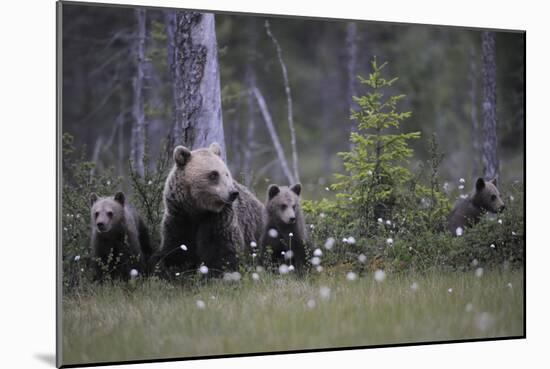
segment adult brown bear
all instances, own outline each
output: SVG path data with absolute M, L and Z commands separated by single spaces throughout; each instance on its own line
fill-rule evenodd
M 161 260 L 165 267 L 176 267 L 180 270 L 187 270 L 197 268 L 203 263 L 213 272 L 220 272 L 224 270 L 235 270 L 238 265 L 238 253 L 247 250 L 252 242 L 259 243 L 263 226 L 263 204 L 245 187 L 235 181 L 221 158 L 221 148 L 216 142 L 207 147 L 192 151 L 182 146 L 176 147 L 173 154 L 174 165 L 166 180 L 163 197 L 164 203 L 164 213 L 161 228 L 161 249 L 157 260 Z

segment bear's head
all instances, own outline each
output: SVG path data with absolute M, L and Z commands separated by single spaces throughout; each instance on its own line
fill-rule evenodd
M 183 146 L 177 146 L 174 150 L 173 156 L 175 163 L 172 174 L 172 178 L 175 182 L 175 188 L 183 192 L 183 199 L 180 196 L 179 201 L 183 200 L 189 205 L 196 211 L 206 211 L 220 213 L 227 205 L 231 205 L 237 198 L 239 194 L 232 177 L 227 167 L 221 158 L 221 148 L 217 143 L 213 143 L 207 148 L 197 149 L 192 151 Z
M 500 212 L 506 208 L 503 201 L 501 198 L 499 191 L 497 187 L 497 177 L 489 181 L 486 181 L 482 178 L 478 178 L 476 182 L 475 191 L 473 198 L 473 204 L 477 207 L 490 212 L 495 213 Z
M 290 187 L 280 186 L 273 184 L 268 187 L 268 194 L 267 205 L 266 207 L 271 219 L 283 225 L 291 225 L 296 223 L 297 213 L 299 210 L 299 198 L 301 191 L 301 184 L 298 183 Z
M 92 224 L 99 233 L 107 233 L 115 228 L 119 227 L 122 221 L 124 214 L 125 195 L 121 192 L 118 192 L 112 197 L 99 198 L 97 194 L 93 193 L 90 195 L 91 213 Z

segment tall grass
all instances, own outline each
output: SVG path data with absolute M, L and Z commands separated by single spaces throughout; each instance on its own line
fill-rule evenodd
M 291 275 L 282 276 L 261 272 L 258 282 L 246 275 L 238 282 L 198 279 L 192 283 L 186 282 L 183 286 L 153 278 L 117 285 L 98 285 L 84 293 L 69 295 L 63 302 L 63 364 L 109 361 L 165 358 L 352 346 L 510 336 L 523 335 L 523 270 L 507 271 L 495 269 L 477 277 L 474 272 L 414 274 L 388 274 L 382 282 L 375 281 L 372 273 L 363 273 L 354 281 L 347 280 L 345 272 L 330 277 L 323 273 L 298 279 Z

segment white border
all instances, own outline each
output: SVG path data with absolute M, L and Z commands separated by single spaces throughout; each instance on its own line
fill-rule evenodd
M 2 367 L 52 367 L 55 348 L 55 123 L 55 6 L 54 0 L 6 1 L 2 6 L 0 29 L 2 53 L 1 62 L 2 119 L 0 131 L 2 206 L 0 210 L 2 223 L 1 314 L 2 353 L 0 360 Z M 122 1 L 123 3 L 236 11 L 468 26 L 527 30 L 527 75 L 528 239 L 527 340 L 427 346 L 287 355 L 135 365 L 131 368 L 218 368 L 222 366 L 229 368 L 337 367 L 343 365 L 438 368 L 490 367 L 517 368 L 529 362 L 538 363 L 548 346 L 548 278 L 545 273 L 550 257 L 546 231 L 548 200 L 546 188 L 548 168 L 546 153 L 548 137 L 548 115 L 545 110 L 548 105 L 548 42 L 547 13 L 542 1 L 535 5 L 517 1 L 479 1 L 465 0 L 450 2 L 418 0 L 396 0 L 385 2 L 374 2 L 343 0 L 328 3 L 285 0 L 262 2 L 247 0 L 179 0 Z

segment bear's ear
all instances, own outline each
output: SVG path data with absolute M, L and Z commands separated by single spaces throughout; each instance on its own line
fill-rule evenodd
M 177 146 L 174 150 L 173 157 L 176 164 L 180 166 L 185 166 L 191 156 L 191 151 L 185 147 L 183 146 Z
M 90 196 L 90 205 L 93 205 L 98 199 L 98 197 L 96 193 L 91 193 Z
M 488 182 L 492 183 L 495 187 L 498 187 L 498 176 L 497 176 Z
M 270 200 L 277 195 L 280 191 L 279 187 L 277 185 L 273 184 L 271 184 L 268 188 L 268 199 Z
M 483 190 L 484 187 L 485 189 L 485 183 L 484 179 L 480 177 L 480 178 L 477 179 L 476 184 L 476 190 L 479 191 Z
M 221 147 L 217 142 L 213 142 L 209 147 L 209 150 L 216 155 L 221 157 Z
M 297 196 L 300 196 L 301 190 L 301 184 L 299 183 L 296 184 L 290 187 L 290 190 L 294 192 Z
M 125 196 L 123 192 L 117 192 L 114 197 L 114 200 L 118 202 L 122 205 L 124 206 L 125 202 Z

